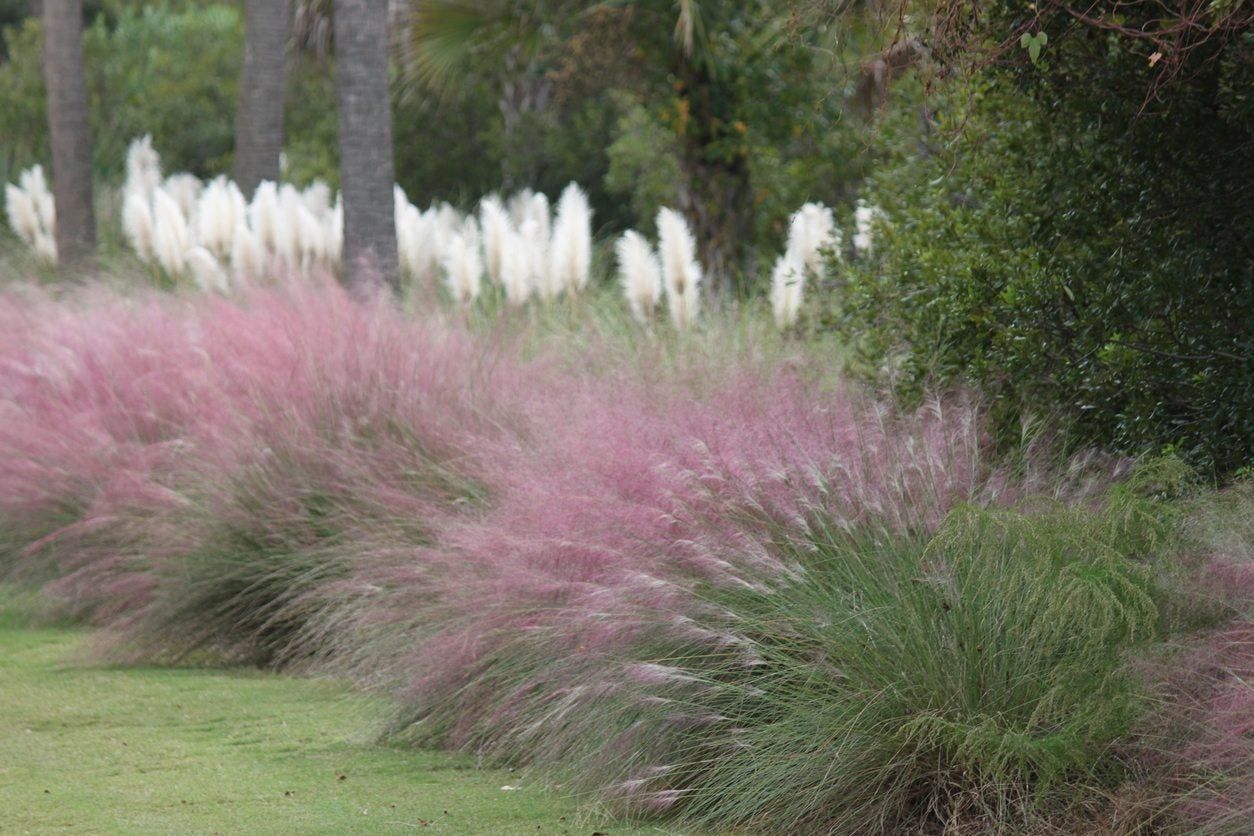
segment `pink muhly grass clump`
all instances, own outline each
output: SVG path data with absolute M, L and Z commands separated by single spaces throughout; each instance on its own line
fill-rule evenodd
M 301 285 L 248 293 L 238 301 L 149 297 L 125 300 L 95 290 L 67 303 L 33 296 L 5 307 L 6 336 L 0 352 L 0 517 L 16 545 L 5 560 L 20 574 L 60 579 L 51 590 L 67 608 L 85 614 L 120 615 L 108 577 L 151 591 L 160 561 L 195 551 L 218 536 L 213 521 L 266 533 L 283 529 L 296 491 L 350 494 L 360 528 L 387 511 L 420 527 L 417 513 L 433 503 L 452 508 L 472 481 L 466 439 L 489 429 L 491 379 L 507 369 L 493 363 L 464 335 L 408 322 L 388 308 L 354 305 L 338 287 Z M 240 523 L 229 512 L 255 518 Z
M 701 606 L 692 595 L 695 584 L 746 585 L 788 570 L 769 547 L 781 535 L 803 540 L 817 512 L 852 527 L 878 526 L 891 531 L 930 530 L 959 502 L 1007 502 L 1040 486 L 998 476 L 986 461 L 979 412 L 971 404 L 933 404 L 914 415 L 895 416 L 849 388 L 818 395 L 805 374 L 772 377 L 731 365 L 714 371 L 726 388 L 697 401 L 690 387 L 669 381 L 560 380 L 526 406 L 537 435 L 497 464 L 500 480 L 492 507 L 481 517 L 459 520 L 437 534 L 438 547 L 422 550 L 398 568 L 360 578 L 359 586 L 381 590 L 354 627 L 343 632 L 369 651 L 349 650 L 362 678 L 387 683 L 402 705 L 394 726 L 402 736 L 497 755 L 506 760 L 563 761 L 574 750 L 599 749 L 608 739 L 595 728 L 596 704 L 610 692 L 629 690 L 615 661 L 661 622 L 690 641 L 734 643 L 735 638 L 709 635 L 685 616 Z M 364 670 L 386 656 L 385 667 Z

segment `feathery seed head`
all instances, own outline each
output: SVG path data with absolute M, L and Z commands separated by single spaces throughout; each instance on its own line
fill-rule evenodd
M 649 242 L 638 232 L 630 229 L 616 242 L 615 249 L 623 291 L 633 315 L 638 321 L 644 322 L 650 319 L 662 293 L 662 275 L 660 263 Z

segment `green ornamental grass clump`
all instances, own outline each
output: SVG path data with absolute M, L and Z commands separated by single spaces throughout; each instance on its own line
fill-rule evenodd
M 919 832 L 1032 827 L 1078 814 L 1129 777 L 1118 747 L 1146 702 L 1127 655 L 1169 630 L 1156 557 L 1172 542 L 1172 523 L 1156 506 L 1127 491 L 1110 497 L 1100 510 L 1060 507 L 1008 510 L 959 507 L 931 534 L 902 534 L 871 528 L 852 530 L 813 518 L 804 537 L 777 530 L 771 544 L 784 571 L 733 587 L 700 589 L 700 617 L 683 625 L 689 640 L 678 639 L 677 620 L 658 625 L 623 674 L 635 687 L 615 690 L 597 723 L 615 742 L 581 762 L 585 779 L 606 783 L 606 771 L 616 773 L 619 800 L 638 813 L 664 808 L 706 825 L 741 825 L 778 832 Z

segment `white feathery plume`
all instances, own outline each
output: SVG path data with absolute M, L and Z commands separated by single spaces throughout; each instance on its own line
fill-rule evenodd
M 534 218 L 525 218 L 519 230 L 519 237 L 527 260 L 527 276 L 528 296 L 541 290 L 548 270 L 548 257 L 549 235 L 537 222 Z
M 425 285 L 436 281 L 442 255 L 440 242 L 438 238 L 438 221 L 435 211 L 429 210 L 425 212 L 417 212 L 417 221 L 411 231 L 413 238 L 412 247 L 415 272 L 414 278 Z
M 469 305 L 479 294 L 483 269 L 477 243 L 460 234 L 453 236 L 448 243 L 444 256 L 443 265 L 449 290 L 455 300 L 462 305 Z
M 644 322 L 650 319 L 660 299 L 662 291 L 661 265 L 649 242 L 638 232 L 630 230 L 616 241 L 615 249 L 623 291 L 633 315 L 638 321 Z
M 301 192 L 302 201 L 312 214 L 321 221 L 331 210 L 331 190 L 328 184 L 320 179 L 316 179 Z
M 277 185 L 271 181 L 263 181 L 258 185 L 248 209 L 249 224 L 264 248 L 272 252 L 276 251 L 278 246 L 279 207 Z
M 34 203 L 21 186 L 12 184 L 6 184 L 5 192 L 6 196 L 6 210 L 10 225 L 22 241 L 29 247 L 33 247 L 36 239 L 40 234 L 40 222 Z
M 437 223 L 438 237 L 442 254 L 447 241 L 454 235 L 458 234 L 462 225 L 462 218 L 459 212 L 448 203 L 441 203 L 431 209 L 434 213 Z
M 195 211 L 204 186 L 198 177 L 186 172 L 173 174 L 165 180 L 164 187 L 167 192 L 176 202 L 184 215 L 190 222 Z
M 393 210 L 394 218 L 399 217 L 406 206 L 411 205 L 402 187 L 394 183 L 393 190 L 394 207 Z
M 868 206 L 864 199 L 859 199 L 856 204 L 855 211 L 855 224 L 856 230 L 853 240 L 855 251 L 860 255 L 869 256 L 873 250 L 874 232 L 874 226 L 877 221 L 882 221 L 885 217 L 884 212 L 877 206 Z
M 230 255 L 235 229 L 245 218 L 245 203 L 237 188 L 224 176 L 218 176 L 204 188 L 197 203 L 194 226 L 196 242 L 210 251 L 215 257 L 224 258 Z
M 278 209 L 275 233 L 275 253 L 288 267 L 297 268 L 302 267 L 302 240 L 300 212 L 303 206 L 299 193 L 292 184 L 283 184 L 278 191 Z
M 327 240 L 327 256 L 328 264 L 333 268 L 339 266 L 342 259 L 343 237 L 343 207 L 341 198 L 337 195 L 334 205 L 324 222 L 324 229 Z
M 406 201 L 397 213 L 395 219 L 397 234 L 398 255 L 402 271 L 411 279 L 417 279 L 422 272 L 422 244 L 421 237 L 423 230 L 423 215 L 416 207 Z
M 205 246 L 195 245 L 187 253 L 186 259 L 189 272 L 199 288 L 203 291 L 210 292 L 227 293 L 230 287 L 229 278 L 216 257 Z
M 840 234 L 835 225 L 832 210 L 820 203 L 806 203 L 790 217 L 786 255 L 818 277 L 823 272 L 823 250 L 833 251 L 839 258 Z
M 327 263 L 327 243 L 323 225 L 302 201 L 297 203 L 294 208 L 297 240 L 300 253 L 300 265 L 302 272 L 307 275 L 318 265 Z
M 151 202 L 154 190 L 160 186 L 162 180 L 159 154 L 153 149 L 151 135 L 145 135 L 133 140 L 128 147 L 126 158 L 126 177 L 123 190 L 126 195 L 138 194 L 147 202 Z
M 126 192 L 124 200 L 122 222 L 124 235 L 140 259 L 146 263 L 151 262 L 154 256 L 154 222 L 151 202 L 140 190 Z
M 699 286 L 702 276 L 701 266 L 697 263 L 695 241 L 684 217 L 678 211 L 663 207 L 658 214 L 656 222 L 659 233 L 659 253 L 666 297 L 672 320 L 677 328 L 684 329 L 695 323 L 700 303 Z
M 486 271 L 490 279 L 498 283 L 502 281 L 503 260 L 505 256 L 505 250 L 512 228 L 511 218 L 497 195 L 490 195 L 480 200 L 479 215 Z
M 34 165 L 20 175 L 19 184 L 31 201 L 33 205 L 38 218 L 41 231 L 49 237 L 55 238 L 56 218 L 55 200 L 49 188 L 41 165 Z
M 591 211 L 586 196 L 577 184 L 572 182 L 565 189 L 560 197 L 553 229 L 550 251 L 550 274 L 546 283 L 549 298 L 562 290 L 573 293 L 583 289 L 588 283 L 591 264 L 592 239 L 591 226 Z
M 770 297 L 777 326 L 783 329 L 795 324 L 798 316 L 803 296 L 805 279 L 807 270 L 804 264 L 791 252 L 786 252 L 776 260 L 772 274 L 772 284 Z
M 527 208 L 535 193 L 530 187 L 525 188 L 511 196 L 508 202 L 507 207 L 510 220 L 514 228 L 521 228 L 522 223 L 527 219 Z
M 49 265 L 54 265 L 57 263 L 58 253 L 55 239 L 53 235 L 41 229 L 34 240 L 33 248 L 36 255 L 39 260 Z
M 183 273 L 186 268 L 187 251 L 190 247 L 190 238 L 187 221 L 175 200 L 163 188 L 159 187 L 153 192 L 153 243 L 154 253 L 159 264 L 168 274 L 175 275 Z
M 471 247 L 477 250 L 481 248 L 481 233 L 476 218 L 472 215 L 468 215 L 462 218 L 456 233 L 461 235 Z
M 237 224 L 233 237 L 230 260 L 231 272 L 237 281 L 244 279 L 255 279 L 264 273 L 266 261 L 266 252 L 257 234 L 242 221 Z
M 531 293 L 532 258 L 526 241 L 522 233 L 507 228 L 501 255 L 501 281 L 504 286 L 508 303 L 514 306 L 520 306 L 526 302 Z
M 536 193 L 531 195 L 529 202 L 524 211 L 524 224 L 528 219 L 535 223 L 539 234 L 546 241 L 550 238 L 552 223 L 549 201 L 546 195 L 542 193 Z M 521 228 L 522 224 L 517 224 Z

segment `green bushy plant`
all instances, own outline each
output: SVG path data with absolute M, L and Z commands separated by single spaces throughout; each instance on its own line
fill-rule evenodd
M 653 673 L 629 693 L 609 698 L 600 723 L 619 732 L 584 776 L 603 781 L 599 767 L 621 775 L 624 798 L 644 813 L 654 804 L 706 825 L 740 825 L 780 832 L 971 832 L 1007 828 L 1020 833 L 1087 816 L 1133 773 L 1117 751 L 1148 699 L 1126 662 L 1129 654 L 1171 632 L 1169 595 L 1159 583 L 1162 559 L 1175 545 L 1176 518 L 1135 490 L 1118 490 L 1098 510 L 1050 506 L 1013 511 L 960 507 L 931 535 L 829 525 L 819 514 L 801 534 L 782 531 L 773 548 L 788 569 L 774 578 L 703 590 L 704 608 L 686 631 L 711 638 L 701 645 L 657 638 L 641 656 Z
M 236 7 L 215 4 L 174 9 L 163 5 L 119 9 L 115 15 L 98 14 L 84 30 L 86 76 L 97 174 L 110 178 L 121 177 L 127 145 L 136 137 L 151 132 L 167 171 L 188 170 L 203 176 L 229 168 L 233 138 L 233 120 L 242 48 L 242 18 Z M 41 60 L 42 38 L 39 20 L 31 17 L 19 27 L 6 31 L 9 60 L 0 65 L 0 134 L 10 170 L 48 160 L 48 143 Z
M 932 100 L 934 134 L 900 142 L 895 160 L 870 177 L 869 196 L 888 212 L 874 259 L 860 261 L 853 270 L 843 312 L 845 326 L 861 336 L 865 354 L 876 359 L 895 358 L 907 391 L 933 380 L 974 379 L 996 395 L 1006 416 L 1022 414 L 1022 406 L 1068 416 L 1083 439 L 1135 452 L 1173 449 L 1216 476 L 1234 471 L 1254 456 L 1254 394 L 1248 384 L 1254 297 L 1249 292 L 1251 204 L 1239 196 L 1250 188 L 1249 119 L 1224 107 L 1224 92 L 1243 72 L 1220 60 L 1178 97 L 1168 113 L 1131 118 L 1132 104 L 1110 104 L 1105 113 L 1086 100 L 1072 107 L 1018 90 L 1006 79 Z

